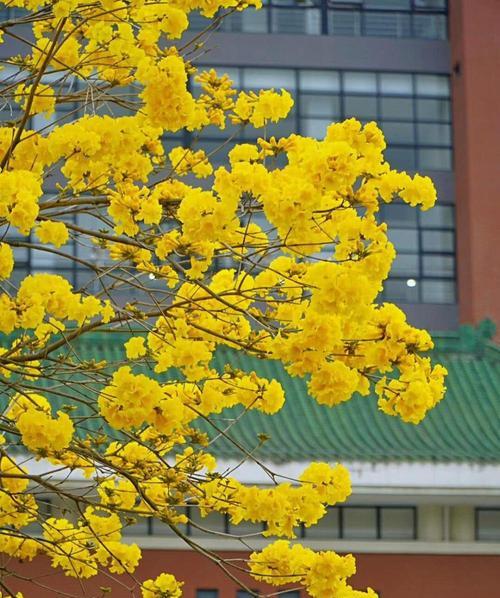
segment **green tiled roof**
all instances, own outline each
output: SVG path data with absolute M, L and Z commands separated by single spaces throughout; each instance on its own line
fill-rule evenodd
M 375 397 L 357 397 L 334 408 L 321 406 L 308 396 L 305 381 L 288 376 L 279 362 L 261 360 L 230 351 L 218 351 L 214 365 L 221 370 L 226 363 L 243 370 L 255 371 L 262 377 L 279 380 L 285 389 L 287 401 L 283 409 L 271 417 L 255 411 L 249 412 L 230 428 L 228 435 L 262 460 L 272 462 L 323 460 L 404 461 L 451 461 L 500 462 L 500 347 L 491 342 L 492 328 L 487 321 L 476 328 L 464 326 L 454 333 L 437 333 L 433 335 L 436 347 L 432 357 L 449 370 L 447 396 L 417 427 L 378 412 Z M 86 336 L 79 341 L 79 354 L 83 359 L 114 362 L 123 359 L 124 335 L 99 333 Z M 218 458 L 241 459 L 241 453 L 227 438 L 219 437 L 210 447 Z M 214 423 L 221 428 L 226 428 L 230 420 L 241 412 L 235 409 L 226 411 L 214 418 Z M 200 422 L 199 427 L 213 436 L 217 432 L 207 422 Z M 260 444 L 259 438 L 268 438 Z

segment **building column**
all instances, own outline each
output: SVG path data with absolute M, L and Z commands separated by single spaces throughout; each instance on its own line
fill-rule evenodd
M 500 120 L 498 116 L 498 98 L 500 90 L 500 37 L 498 27 L 500 20 L 500 2 L 496 0 L 452 0 L 449 4 L 449 20 L 452 58 L 452 89 L 454 132 L 454 166 L 456 181 L 456 204 L 458 291 L 461 323 L 476 324 L 487 316 L 500 325 L 500 261 L 496 255 L 499 236 L 500 208 Z
M 460 505 L 451 507 L 450 516 L 450 541 L 467 542 L 472 542 L 475 538 L 474 508 L 469 505 Z
M 417 534 L 417 538 L 419 541 L 438 542 L 443 540 L 443 508 L 439 505 L 419 505 L 417 512 L 417 521 L 418 525 Z

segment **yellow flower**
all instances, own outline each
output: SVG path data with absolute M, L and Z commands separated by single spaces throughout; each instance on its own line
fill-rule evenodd
M 128 359 L 136 359 L 145 355 L 147 350 L 144 344 L 146 340 L 142 337 L 134 337 L 125 342 L 126 355 Z
M 178 582 L 173 575 L 164 573 L 155 578 L 145 581 L 142 585 L 142 598 L 181 598 L 183 582 Z
M 14 266 L 14 262 L 13 253 L 11 247 L 6 243 L 0 242 L 0 279 L 4 279 L 9 278 L 12 272 Z
M 36 229 L 36 235 L 42 243 L 54 245 L 56 247 L 60 247 L 68 241 L 69 235 L 67 227 L 63 222 L 59 222 L 47 220 L 40 223 Z

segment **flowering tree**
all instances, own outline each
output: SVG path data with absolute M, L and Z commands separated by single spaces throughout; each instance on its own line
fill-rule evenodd
M 144 0 L 11 0 L 3 5 L 27 9 L 16 19 L 0 24 L 4 42 L 24 43 L 25 52 L 6 61 L 1 87 L 3 124 L 0 129 L 0 327 L 1 441 L 0 452 L 0 552 L 28 561 L 42 553 L 69 576 L 85 579 L 104 571 L 132 576 L 142 556 L 138 546 L 122 542 L 122 528 L 151 517 L 161 521 L 195 549 L 200 547 L 181 532 L 186 504 L 202 514 L 225 513 L 235 525 L 243 521 L 265 523 L 263 535 L 277 539 L 242 563 L 216 562 L 235 580 L 246 570 L 256 579 L 278 586 L 292 582 L 314 597 L 375 597 L 374 591 L 354 591 L 346 581 L 354 572 L 354 558 L 288 544 L 298 525 L 314 526 L 329 506 L 345 500 L 350 493 L 349 473 L 341 464 L 310 463 L 295 484 L 279 483 L 279 472 L 273 472 L 273 487 L 248 487 L 217 469 L 209 437 L 196 427 L 201 419 L 225 435 L 212 418 L 229 406 L 275 414 L 286 401 L 280 383 L 229 367 L 218 372 L 211 363 L 219 346 L 261 358 L 280 360 L 291 375 L 307 377 L 309 391 L 318 403 L 332 406 L 375 389 L 381 411 L 417 424 L 443 396 L 445 369 L 419 354 L 433 348 L 428 333 L 409 326 L 397 306 L 375 303 L 396 253 L 377 217 L 380 202 L 396 199 L 428 210 L 437 198 L 430 179 L 392 170 L 383 157 L 384 137 L 374 122 L 363 126 L 354 119 L 330 125 L 321 141 L 296 135 L 280 139 L 266 137 L 266 126 L 287 116 L 294 102 L 288 91 L 237 92 L 226 75 L 197 69 L 188 60 L 204 36 L 174 44 L 188 27 L 188 14 L 195 9 L 208 17 L 260 4 L 260 0 L 179 0 L 163 2 Z M 213 170 L 210 154 L 178 145 L 165 154 L 162 136 L 186 129 L 196 138 L 207 128 L 224 129 L 227 122 L 262 130 L 256 143 L 237 144 L 229 151 L 227 166 Z M 95 363 L 80 356 L 79 340 L 94 331 L 125 335 L 126 360 Z M 78 267 L 80 283 L 47 271 L 16 277 L 15 253 L 28 249 L 58 260 L 68 271 Z M 144 598 L 181 597 L 183 584 L 167 571 L 155 579 L 136 581 Z M 52 472 L 80 470 L 88 481 L 83 493 L 53 479 Z M 65 498 L 65 511 L 43 519 L 40 494 Z M 22 462 L 23 455 L 44 462 L 45 475 L 34 475 Z M 190 75 L 202 90 L 195 98 L 187 87 Z M 1 591 L 13 597 L 15 589 L 1 578 Z M 42 534 L 35 535 L 28 526 L 39 519 Z M 255 457 L 242 448 L 241 462 Z

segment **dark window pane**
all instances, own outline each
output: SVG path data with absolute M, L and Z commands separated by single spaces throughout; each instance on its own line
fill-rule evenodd
M 380 90 L 382 94 L 399 95 L 404 95 L 409 96 L 413 95 L 413 88 L 412 75 L 408 74 L 380 73 Z
M 416 254 L 408 254 L 398 253 L 392 265 L 391 271 L 391 275 L 414 277 L 419 277 L 419 256 Z
M 415 37 L 426 39 L 436 39 L 443 40 L 447 39 L 447 22 L 446 15 L 423 15 L 415 14 L 413 17 L 413 32 Z
M 352 96 L 347 95 L 344 99 L 345 117 L 368 118 L 377 118 L 377 102 L 375 97 L 369 96 Z
M 364 15 L 364 25 L 365 35 L 369 36 L 392 37 L 410 37 L 411 33 L 411 28 L 410 15 L 403 13 L 384 13 L 366 12 Z
M 410 98 L 403 98 L 381 97 L 381 117 L 388 119 L 396 119 L 413 120 L 413 100 Z
M 330 10 L 328 13 L 328 30 L 330 34 L 344 36 L 360 36 L 362 28 L 361 21 L 361 13 L 353 11 L 353 12 L 341 10 Z
M 449 84 L 449 77 L 444 75 L 417 75 L 416 80 L 416 91 L 418 95 L 423 95 L 441 97 L 449 97 L 450 93 Z
M 255 523 L 248 521 L 243 521 L 237 525 L 229 523 L 229 531 L 232 535 L 241 536 L 249 536 L 255 538 L 260 538 L 260 535 L 263 530 L 263 523 Z
M 420 282 L 412 280 L 411 283 L 411 287 L 407 282 L 407 280 L 395 279 L 389 278 L 386 282 L 384 288 L 384 298 L 394 301 L 400 301 L 404 303 L 415 303 L 419 302 L 419 290 Z
M 420 220 L 423 227 L 428 228 L 454 228 L 454 208 L 451 206 L 436 205 L 435 207 L 420 214 Z
M 418 139 L 419 144 L 424 145 L 434 145 L 451 146 L 451 126 L 447 124 L 427 124 L 423 123 L 417 125 Z
M 410 7 L 410 0 L 365 0 L 364 5 L 368 8 L 374 9 L 401 10 L 408 10 Z
M 409 540 L 414 539 L 415 531 L 415 511 L 411 508 L 397 508 L 383 507 L 381 510 L 381 535 L 382 539 L 404 540 Z
M 451 120 L 451 114 L 450 101 L 445 99 L 417 98 L 417 120 L 423 120 L 440 121 L 447 122 Z
M 446 171 L 451 170 L 452 164 L 452 155 L 450 149 L 424 148 L 420 148 L 418 151 L 418 163 L 420 168 L 424 170 L 442 170 Z
M 343 510 L 343 537 L 347 539 L 376 539 L 377 535 L 376 513 L 376 509 L 371 507 L 345 507 Z
M 315 525 L 305 529 L 305 534 L 306 538 L 311 539 L 334 538 L 339 538 L 339 509 L 333 508 L 329 508 L 323 518 Z
M 145 536 L 149 535 L 150 531 L 150 520 L 143 517 L 137 519 L 137 523 L 133 524 L 124 522 L 124 526 L 122 532 L 124 536 Z M 163 524 L 163 526 L 169 530 L 171 529 L 167 525 Z
M 412 148 L 393 147 L 388 148 L 385 153 L 386 160 L 388 161 L 392 168 L 404 170 L 416 170 L 416 161 L 415 150 Z
M 431 10 L 441 10 L 446 9 L 447 0 L 414 0 L 414 4 L 416 8 Z
M 205 517 L 201 517 L 199 509 L 191 506 L 189 510 L 190 528 L 190 535 L 195 536 L 206 536 L 212 531 L 219 532 L 217 533 L 225 532 L 225 516 L 222 514 L 214 512 L 210 513 Z
M 395 143 L 413 144 L 415 141 L 414 127 L 413 123 L 395 122 L 381 122 L 380 125 L 387 140 L 388 144 Z
M 417 210 L 405 204 L 391 204 L 382 206 L 382 220 L 387 222 L 390 226 L 413 227 L 417 227 Z
M 389 227 L 388 234 L 389 239 L 394 245 L 397 251 L 408 251 L 418 253 L 418 237 L 417 230 L 411 229 L 400 229 L 392 227 Z
M 344 91 L 349 92 L 364 93 L 368 92 L 372 93 L 376 93 L 376 77 L 375 73 L 361 72 L 345 72 L 343 80 L 344 86 Z
M 312 117 L 319 117 L 334 118 L 339 116 L 340 112 L 340 98 L 336 95 L 317 95 L 301 94 L 300 99 L 300 107 L 301 115 Z
M 300 73 L 300 87 L 301 91 L 319 91 L 338 92 L 340 89 L 340 80 L 339 75 L 336 71 L 320 70 L 302 70 Z
M 319 34 L 321 31 L 321 17 L 319 9 L 306 9 L 303 5 L 298 8 L 293 9 L 279 8 L 272 8 L 272 31 L 278 33 L 301 34 Z
M 423 272 L 424 276 L 442 277 L 449 278 L 454 277 L 455 265 L 455 259 L 453 256 L 439 255 L 423 255 Z
M 300 124 L 300 133 L 306 136 L 318 138 L 323 138 L 326 134 L 327 128 L 331 123 L 333 119 L 314 119 L 311 118 L 307 119 L 301 119 Z
M 273 69 L 263 68 L 259 69 L 253 68 L 244 68 L 243 75 L 244 87 L 256 90 L 272 88 L 279 89 L 283 88 L 288 90 L 295 89 L 295 74 L 293 69 Z
M 166 524 L 161 521 L 156 519 L 152 519 L 151 523 L 152 529 L 152 535 L 157 536 L 177 537 L 173 530 Z M 178 527 L 183 533 L 187 533 L 187 524 L 181 524 Z
M 434 303 L 449 304 L 455 302 L 455 284 L 453 281 L 439 280 L 422 280 L 422 300 L 426 303 Z
M 453 252 L 454 248 L 454 236 L 452 231 L 422 230 L 422 244 L 424 252 Z
M 207 590 L 201 589 L 203 590 L 197 590 L 196 593 L 196 598 L 218 598 L 219 594 L 218 590 Z
M 477 529 L 476 531 L 477 539 L 481 541 L 500 541 L 500 509 L 477 509 Z

